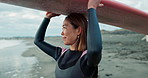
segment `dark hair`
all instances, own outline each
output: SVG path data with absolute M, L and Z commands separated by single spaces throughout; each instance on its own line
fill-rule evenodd
M 82 29 L 81 35 L 80 33 L 79 38 L 76 49 L 78 51 L 83 51 L 87 49 L 87 27 L 88 23 L 86 18 L 83 14 L 79 13 L 72 13 L 68 15 L 65 19 L 66 20 L 68 20 L 76 30 L 80 25 Z

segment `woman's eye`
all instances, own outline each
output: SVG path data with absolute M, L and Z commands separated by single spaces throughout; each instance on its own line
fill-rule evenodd
M 64 28 L 61 29 L 64 30 Z
M 66 26 L 62 26 L 62 29 L 66 29 Z

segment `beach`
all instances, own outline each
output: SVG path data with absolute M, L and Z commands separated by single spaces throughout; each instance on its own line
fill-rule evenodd
M 137 33 L 126 31 L 117 31 L 111 32 L 103 31 L 102 34 L 103 47 L 102 54 L 102 59 L 99 65 L 99 74 L 100 78 L 147 78 L 148 76 L 148 42 L 141 40 L 144 36 L 145 35 Z M 14 37 L 10 38 L 0 38 L 0 43 L 5 42 L 2 44 L 8 44 L 7 46 L 3 47 L 0 48 L 0 61 L 1 65 L 0 70 L 0 78 L 55 78 L 54 74 L 55 66 L 56 62 L 49 56 L 42 51 L 36 46 L 34 44 L 34 37 Z M 46 37 L 45 40 L 49 43 L 54 44 L 52 45 L 68 48 L 68 46 L 65 46 L 62 41 L 61 37 Z M 15 69 L 11 68 L 11 63 L 14 68 L 14 63 L 15 65 Z M 10 61 L 10 57 L 14 58 L 16 55 L 15 59 L 11 60 Z

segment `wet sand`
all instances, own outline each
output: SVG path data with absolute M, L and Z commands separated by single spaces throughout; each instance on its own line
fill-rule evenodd
M 99 72 L 100 78 L 147 78 L 148 76 L 148 43 L 144 42 L 146 41 L 141 40 L 144 36 L 144 35 L 136 33 L 121 33 L 121 30 L 119 34 L 119 32 L 104 32 L 102 33 L 103 45 L 103 56 L 100 64 L 99 65 Z M 54 73 L 55 66 L 56 62 L 50 57 L 44 53 L 37 47 L 35 46 L 33 42 L 34 38 L 21 38 L 17 37 L 19 38 L 12 38 L 11 41 L 12 39 L 17 40 L 22 40 L 26 41 L 28 46 L 32 46 L 21 55 L 24 57 L 33 57 L 37 58 L 38 62 L 32 67 L 32 71 L 30 73 L 38 75 L 35 77 L 37 78 L 55 78 Z M 48 37 L 47 36 L 46 41 L 54 45 L 66 47 L 68 46 L 64 46 L 62 42 L 61 37 Z M 34 77 L 30 77 L 33 78 L 35 78 Z M 34 73 L 37 72 L 39 73 Z

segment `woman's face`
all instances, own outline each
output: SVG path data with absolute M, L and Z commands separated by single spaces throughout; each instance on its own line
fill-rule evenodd
M 76 42 L 77 38 L 78 33 L 77 35 L 77 29 L 74 29 L 74 28 L 68 20 L 64 20 L 62 27 L 62 32 L 61 33 L 63 41 L 65 45 L 72 45 Z

